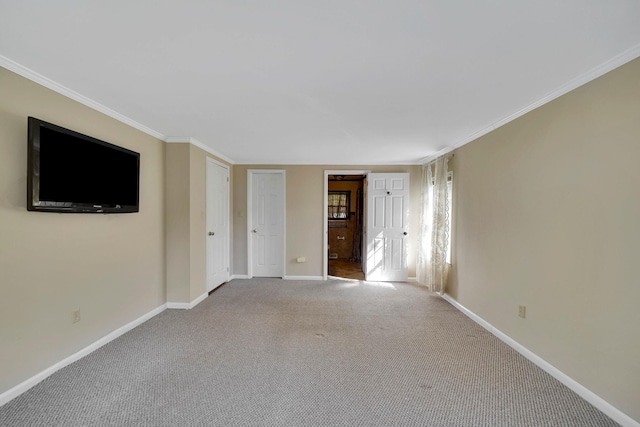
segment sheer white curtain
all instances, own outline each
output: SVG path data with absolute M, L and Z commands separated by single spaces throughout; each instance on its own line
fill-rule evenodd
M 447 185 L 449 160 L 451 155 L 445 155 L 423 166 L 422 183 L 422 195 L 421 230 L 418 248 L 417 273 L 417 282 L 427 286 L 433 291 L 444 295 L 449 267 L 447 260 L 447 251 L 449 243 L 450 224 L 448 200 L 449 185 Z

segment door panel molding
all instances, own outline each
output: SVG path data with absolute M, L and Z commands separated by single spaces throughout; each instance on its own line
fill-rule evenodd
M 206 179 L 206 204 L 205 221 L 207 237 L 206 256 L 206 288 L 208 292 L 225 282 L 229 281 L 230 274 L 231 244 L 230 213 L 230 181 L 229 166 L 214 159 L 206 157 L 205 171 Z M 214 182 L 214 173 L 219 173 L 222 182 Z M 219 208 L 222 201 L 222 208 L 217 212 L 212 211 Z M 210 168 L 220 168 L 217 172 Z
M 275 272 L 273 277 L 285 277 L 286 243 L 286 171 L 281 169 L 247 169 L 247 264 L 248 278 L 254 277 L 255 272 L 254 263 L 258 261 L 268 262 L 264 254 L 276 254 L 277 262 L 273 268 Z M 282 201 L 276 205 L 278 196 L 270 195 L 268 200 L 263 196 L 259 203 L 254 202 L 254 194 L 267 188 L 254 188 L 254 176 L 260 174 L 281 175 L 280 189 Z M 281 244 L 277 236 L 272 232 L 268 235 L 260 235 L 260 241 L 254 241 L 254 236 L 258 234 L 259 225 L 268 228 L 276 227 L 281 236 Z M 254 249 L 258 249 L 259 244 L 263 249 L 259 258 L 254 256 Z M 254 209 L 258 209 L 256 213 L 260 220 L 256 221 L 254 217 Z M 281 211 L 282 217 L 279 221 L 278 217 Z M 281 250 L 281 254 L 277 253 Z
M 379 281 L 408 281 L 407 249 L 408 213 L 410 178 L 409 173 L 369 173 L 368 178 L 368 209 L 368 214 L 366 224 L 366 241 L 365 276 L 366 280 Z

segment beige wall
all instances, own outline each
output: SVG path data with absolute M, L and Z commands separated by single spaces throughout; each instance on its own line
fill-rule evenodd
M 190 156 L 190 234 L 191 248 L 190 253 L 191 273 L 190 300 L 192 301 L 199 297 L 206 292 L 206 181 L 206 152 L 195 146 L 189 144 Z
M 359 166 L 287 165 L 273 166 L 251 165 L 234 165 L 234 188 L 233 192 L 234 206 L 234 259 L 233 270 L 236 275 L 247 275 L 247 169 L 283 169 L 286 174 L 286 237 L 285 276 L 322 276 L 323 272 L 324 188 L 324 170 L 369 170 L 373 172 L 410 172 L 410 216 L 409 235 L 408 256 L 409 277 L 415 277 L 415 266 L 418 218 L 414 213 L 419 207 L 420 194 L 419 190 L 420 166 Z M 296 263 L 296 257 L 306 257 L 307 263 Z
M 191 144 L 167 144 L 166 155 L 167 193 L 166 197 L 167 267 L 167 301 L 173 303 L 191 303 L 206 292 L 206 158 L 210 158 L 229 167 L 230 179 L 233 167 L 224 161 Z M 233 204 L 230 200 L 230 211 L 233 212 Z M 230 195 L 234 183 L 230 181 Z M 233 219 L 230 212 L 231 223 Z
M 640 252 L 640 199 L 635 188 L 640 184 L 640 75 L 640 60 L 636 60 L 457 150 L 452 164 L 455 171 L 454 259 L 449 292 L 459 302 L 636 420 L 640 420 L 640 367 L 638 259 Z M 166 144 L 74 101 L 0 68 L 0 325 L 0 394 L 167 301 L 190 302 L 205 291 L 205 159 L 208 154 L 193 145 Z M 119 215 L 63 214 L 26 211 L 27 116 L 33 116 L 141 152 L 140 213 Z M 235 274 L 247 274 L 247 168 L 286 169 L 287 224 L 286 274 L 290 276 L 322 276 L 324 169 L 365 169 L 377 172 L 407 172 L 411 173 L 409 275 L 415 277 L 415 254 L 418 225 L 420 166 L 259 166 L 237 165 L 231 167 L 232 267 Z M 83 320 L 72 325 L 71 313 L 80 307 Z M 527 319 L 517 318 L 518 304 L 527 305 Z M 307 263 L 295 263 L 297 256 L 306 256 Z
M 164 250 L 164 143 L 117 121 L 0 67 L 0 359 L 0 394 L 117 329 L 164 304 L 166 300 Z M 26 210 L 27 116 L 33 116 L 141 153 L 140 198 L 140 212 L 127 214 L 71 214 L 32 212 Z M 80 308 L 82 321 L 72 324 L 72 311 Z
M 584 86 L 457 150 L 454 159 L 454 241 L 453 268 L 449 291 L 459 302 L 578 382 L 640 422 L 640 225 L 640 166 L 640 60 L 636 60 Z M 517 318 L 519 304 L 527 306 L 527 319 Z
M 188 303 L 192 301 L 191 294 L 191 218 L 190 213 L 191 209 L 190 202 L 190 144 L 166 144 L 166 198 L 165 202 L 166 216 L 166 248 L 167 302 Z

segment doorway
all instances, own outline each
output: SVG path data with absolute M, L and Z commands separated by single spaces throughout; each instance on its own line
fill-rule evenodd
M 324 191 L 324 203 L 323 276 L 325 280 L 329 277 L 330 256 L 336 259 L 329 240 L 329 177 L 340 175 L 344 178 L 351 175 L 359 175 L 363 177 L 362 190 L 362 223 L 361 268 L 364 272 L 364 281 L 406 281 L 408 271 L 407 258 L 409 191 L 409 173 L 372 173 L 366 170 L 325 170 Z M 348 211 L 335 202 L 331 212 L 339 218 L 346 215 L 338 213 Z
M 365 276 L 363 268 L 364 244 L 364 213 L 365 207 L 364 198 L 366 171 L 326 171 L 325 190 L 326 188 L 325 221 L 326 233 L 325 276 L 335 277 L 354 280 L 364 280 Z

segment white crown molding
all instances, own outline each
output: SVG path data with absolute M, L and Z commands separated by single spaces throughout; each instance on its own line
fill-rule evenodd
M 84 348 L 77 352 L 44 370 L 5 392 L 0 395 L 0 407 L 28 390 L 59 370 L 84 357 L 106 344 L 110 342 L 162 312 L 168 307 L 164 304 L 143 315 L 137 319 L 117 329 Z
M 4 56 L 0 55 L 0 66 L 71 99 L 117 120 L 162 141 L 169 143 L 190 143 L 231 164 L 235 162 L 222 154 L 191 137 L 169 137 L 146 126 L 95 101 L 44 76 Z
M 311 161 L 289 162 L 284 163 L 282 162 L 262 162 L 239 160 L 233 164 L 242 165 L 279 166 L 302 166 L 306 165 L 313 166 L 340 166 L 344 167 L 346 166 L 350 167 L 357 166 L 414 166 L 423 164 L 421 158 L 420 160 L 403 162 L 372 162 L 352 163 L 346 164 L 343 162 L 325 162 Z
M 461 304 L 447 293 L 441 296 L 454 307 L 484 328 L 506 344 L 555 378 L 595 407 L 621 425 L 625 427 L 640 427 L 640 424 L 593 392 L 588 389 L 522 345 Z
M 437 158 L 473 141 L 545 104 L 550 102 L 571 91 L 639 57 L 640 57 L 640 43 L 630 48 L 618 55 L 571 80 L 535 102 L 476 132 L 457 142 L 423 158 L 416 161 L 398 162 L 374 162 L 356 163 L 351 166 L 368 165 L 423 165 Z M 286 165 L 316 165 L 339 166 L 345 164 L 338 162 L 330 162 L 303 161 L 299 162 L 286 163 Z M 234 163 L 240 165 L 284 165 L 283 163 L 269 162 L 254 162 L 241 160 Z M 213 151 L 212 154 L 220 156 Z
M 529 105 L 486 127 L 453 144 L 449 152 L 477 139 L 486 134 L 514 120 L 539 107 L 554 100 L 567 93 L 635 59 L 640 57 L 640 44 L 637 44 L 618 55 L 569 81 L 540 99 Z M 433 160 L 432 155 L 425 159 Z M 438 153 L 441 155 L 446 153 Z
M 419 165 L 427 163 L 444 154 L 469 143 L 545 104 L 635 59 L 640 57 L 640 44 L 638 44 L 571 80 L 533 103 L 474 133 L 431 155 L 415 161 L 397 162 L 381 162 L 357 163 L 352 165 Z M 0 66 L 9 70 L 96 110 L 167 143 L 190 143 L 231 164 L 246 165 L 281 165 L 284 163 L 270 162 L 235 161 L 192 137 L 168 137 L 121 114 L 42 75 L 5 57 L 0 54 Z M 338 162 L 301 161 L 286 164 L 289 165 L 326 165 L 331 166 L 342 165 Z
M 0 56 L 0 66 L 1 66 L 17 74 L 78 102 L 104 114 L 143 132 L 151 136 L 164 141 L 165 137 L 164 135 L 125 116 L 103 105 L 48 78 L 1 55 Z
M 419 164 L 423 165 L 428 163 L 436 159 L 441 156 L 446 154 L 454 150 L 455 148 L 456 147 L 446 146 L 447 147 L 441 149 L 434 153 L 428 156 L 421 159 Z
M 167 143 L 188 143 L 198 147 L 207 152 L 219 158 L 232 165 L 237 163 L 223 154 L 217 151 L 192 137 L 177 137 L 165 137 L 164 140 Z

